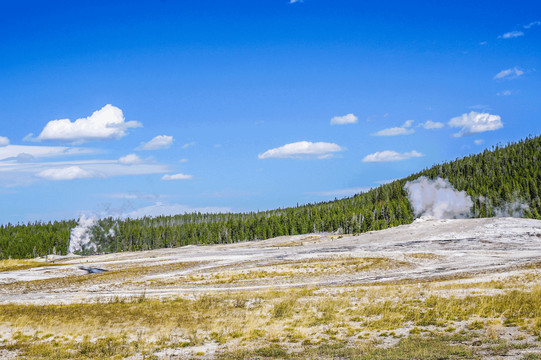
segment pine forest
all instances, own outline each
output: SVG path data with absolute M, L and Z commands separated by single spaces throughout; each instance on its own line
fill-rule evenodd
M 466 191 L 471 197 L 474 204 L 471 210 L 473 217 L 489 217 L 501 215 L 501 209 L 511 212 L 509 204 L 518 203 L 525 204 L 522 217 L 541 219 L 541 136 L 528 138 L 505 146 L 497 146 L 478 154 L 433 166 L 420 172 L 348 198 L 259 212 L 206 214 L 199 213 L 131 219 L 102 218 L 90 229 L 88 234 L 101 252 L 133 251 L 201 244 L 229 243 L 308 233 L 336 233 L 353 234 L 411 223 L 415 219 L 403 185 L 421 176 L 447 179 L 457 190 Z M 6 224 L 0 226 L 0 259 L 15 258 L 30 258 L 52 254 L 67 254 L 71 230 L 78 224 L 77 219 L 44 223 Z

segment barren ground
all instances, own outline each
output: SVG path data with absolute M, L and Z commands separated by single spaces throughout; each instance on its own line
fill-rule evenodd
M 38 259 L 46 265 L 0 272 L 0 335 L 0 358 L 32 357 L 21 344 L 47 346 L 54 340 L 74 354 L 84 341 L 94 344 L 105 336 L 126 342 L 124 348 L 136 341 L 142 341 L 140 347 L 115 355 L 136 358 L 148 355 L 159 358 L 179 358 L 326 357 L 317 349 L 338 344 L 346 349 L 367 347 L 367 352 L 409 346 L 407 342 L 411 338 L 435 339 L 451 348 L 449 358 L 472 358 L 537 359 L 541 351 L 541 309 L 535 309 L 540 303 L 528 298 L 541 293 L 541 221 L 524 219 L 493 218 L 458 220 L 417 220 L 413 224 L 359 235 L 312 234 L 280 237 L 268 240 L 224 245 L 200 246 L 92 256 Z M 159 305 L 171 312 L 167 322 L 153 315 L 148 321 L 125 319 L 121 309 L 105 324 L 87 319 L 85 313 L 74 319 L 72 328 L 66 325 L 66 316 L 84 307 L 90 312 L 99 305 L 106 314 L 114 304 L 127 308 L 147 304 L 140 311 Z M 513 314 L 510 299 L 522 297 L 525 304 Z M 102 268 L 108 272 L 87 275 L 79 266 Z M 180 301 L 192 315 L 189 319 L 175 318 L 179 313 Z M 361 354 L 350 353 L 342 358 L 363 358 Z M 401 350 L 407 356 L 425 357 Z M 520 310 L 533 305 L 528 313 Z

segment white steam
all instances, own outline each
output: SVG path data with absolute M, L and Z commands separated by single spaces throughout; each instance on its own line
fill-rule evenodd
M 417 179 L 406 183 L 405 188 L 408 194 L 408 198 L 413 208 L 416 217 L 432 217 L 438 219 L 447 219 L 466 218 L 471 216 L 471 209 L 473 203 L 469 195 L 464 191 L 457 191 L 447 180 L 440 178 L 433 180 L 426 177 L 421 177 Z
M 520 218 L 524 217 L 524 212 L 529 209 L 528 204 L 524 203 L 517 199 L 511 202 L 508 202 L 495 209 L 495 217 L 509 217 Z
M 88 219 L 84 214 L 80 217 L 78 226 L 77 226 L 71 230 L 70 241 L 68 251 L 68 253 L 73 253 L 77 251 L 91 250 L 96 251 L 97 247 L 95 243 L 91 241 L 90 233 L 90 229 L 97 223 L 97 219 L 93 217 Z
M 523 201 L 519 199 L 518 195 L 515 194 L 512 200 L 504 203 L 502 203 L 497 206 L 492 206 L 492 210 L 493 216 L 498 217 L 504 217 L 523 218 L 525 211 L 529 210 L 529 205 Z M 490 200 L 480 195 L 479 201 L 485 203 L 488 208 L 492 205 Z

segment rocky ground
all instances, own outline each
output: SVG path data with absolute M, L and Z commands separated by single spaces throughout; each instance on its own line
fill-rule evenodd
M 226 304 L 230 301 L 241 301 L 244 317 L 257 316 L 261 321 L 256 326 L 267 326 L 266 334 L 241 330 L 238 337 L 224 325 L 222 338 L 211 335 L 218 326 L 214 318 L 207 329 L 195 329 L 201 339 L 191 341 L 181 325 L 171 326 L 169 337 L 176 333 L 186 347 L 173 342 L 152 353 L 159 358 L 214 357 L 232 351 L 250 351 L 273 343 L 288 354 L 308 347 L 335 341 L 352 343 L 370 341 L 378 346 L 389 347 L 401 345 L 405 338 L 429 332 L 433 334 L 477 334 L 465 340 L 475 356 L 499 358 L 497 352 L 486 350 L 487 339 L 509 345 L 504 358 L 531 358 L 541 351 L 537 327 L 541 328 L 541 309 L 506 324 L 507 315 L 502 311 L 489 316 L 473 311 L 452 321 L 452 314 L 440 324 L 402 318 L 393 322 L 377 325 L 385 315 L 367 314 L 367 300 L 399 306 L 403 300 L 415 308 L 433 298 L 451 300 L 508 296 L 512 290 L 527 294 L 541 285 L 541 221 L 509 218 L 444 220 L 420 219 L 409 225 L 359 235 L 315 234 L 280 237 L 268 240 L 224 245 L 196 246 L 140 252 L 109 254 L 84 257 L 74 256 L 38 259 L 43 265 L 0 272 L 0 306 L 43 307 L 61 304 L 78 305 L 125 301 L 174 301 L 180 299 L 196 302 L 213 296 Z M 24 326 L 5 317 L 0 326 L 0 334 L 6 343 L 21 341 L 13 338 L 17 331 L 28 334 L 38 329 L 32 322 Z M 333 305 L 334 314 L 325 322 L 304 322 L 304 318 L 321 319 L 321 302 L 327 299 L 344 301 Z M 289 313 L 278 315 L 279 305 L 290 297 L 294 298 Z M 0 349 L 0 358 L 14 356 L 18 350 Z M 130 337 L 141 324 L 123 324 Z M 77 343 L 77 332 L 63 332 L 62 336 Z M 80 267 L 107 270 L 90 274 Z M 291 342 L 292 333 L 300 339 Z M 56 336 L 55 326 L 48 328 Z M 419 317 L 427 311 L 422 307 Z

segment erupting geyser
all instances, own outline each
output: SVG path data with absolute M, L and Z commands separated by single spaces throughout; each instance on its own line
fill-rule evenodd
M 468 194 L 464 191 L 458 191 L 445 179 L 439 178 L 432 180 L 424 176 L 406 183 L 405 188 L 408 194 L 408 198 L 413 208 L 416 217 L 430 217 L 438 219 L 448 219 L 467 218 L 471 217 L 471 209 L 473 202 Z
M 90 235 L 90 230 L 98 221 L 94 218 L 87 218 L 84 214 L 80 217 L 78 226 L 77 226 L 71 230 L 70 241 L 68 251 L 68 253 L 73 253 L 77 251 L 91 250 L 96 251 L 98 247 L 92 241 Z

